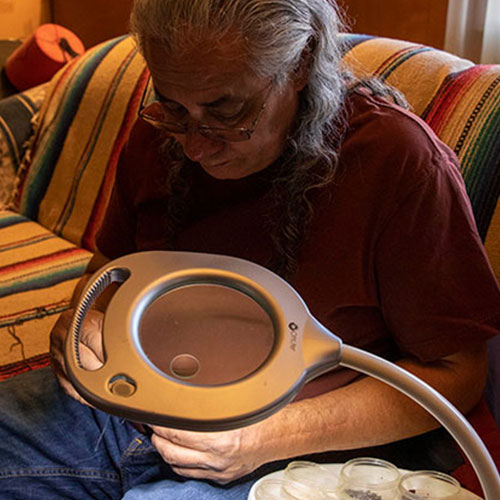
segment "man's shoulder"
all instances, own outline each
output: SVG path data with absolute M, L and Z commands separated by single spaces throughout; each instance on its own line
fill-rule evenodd
M 369 89 L 360 89 L 350 93 L 346 99 L 347 136 L 351 137 L 355 134 L 356 139 L 376 140 L 380 144 L 384 144 L 392 148 L 400 147 L 414 151 L 427 151 L 431 154 L 441 153 L 442 143 L 431 128 L 417 115 L 412 111 L 396 104 L 386 97 L 375 95 Z
M 365 179 L 371 178 L 377 182 L 382 182 L 387 185 L 404 183 L 408 188 L 421 182 L 438 171 L 458 168 L 458 162 L 453 152 L 441 141 L 430 127 L 419 117 L 410 111 L 395 104 L 383 97 L 375 96 L 368 91 L 360 90 L 352 93 L 347 100 L 346 111 L 346 132 L 341 150 L 340 159 L 341 166 L 344 171 L 360 171 Z

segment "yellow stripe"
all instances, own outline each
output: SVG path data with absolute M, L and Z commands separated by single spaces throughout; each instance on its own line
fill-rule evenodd
M 134 47 L 131 39 L 127 39 L 116 45 L 98 66 L 92 76 L 73 121 L 46 194 L 40 206 L 39 219 L 42 224 L 52 230 L 57 230 L 57 226 L 73 186 L 68 183 L 68 179 L 74 179 L 83 163 L 88 160 L 86 149 L 94 138 L 96 123 L 99 119 L 102 108 L 107 104 L 105 100 L 109 81 L 114 78 L 124 60 Z M 140 74 L 145 64 L 141 56 L 136 55 L 126 71 L 112 100 L 101 127 L 98 131 L 97 142 L 92 146 L 93 150 L 79 185 L 75 203 L 71 215 L 62 232 L 62 236 L 76 243 L 80 244 L 102 181 L 116 137 L 120 130 L 122 121 L 131 95 Z

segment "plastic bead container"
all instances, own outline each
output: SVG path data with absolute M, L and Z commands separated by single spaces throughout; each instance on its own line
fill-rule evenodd
M 308 487 L 307 485 L 285 479 L 270 479 L 260 482 L 255 491 L 255 500 L 322 500 L 325 498 L 322 493 Z
M 398 485 L 401 475 L 397 467 L 391 463 L 380 459 L 372 458 L 356 458 L 345 463 L 341 469 L 340 474 L 340 485 L 338 491 L 338 495 L 341 500 L 397 500 L 399 496 L 398 489 Z
M 458 481 L 449 475 L 435 471 L 415 471 L 404 475 L 401 479 L 399 484 L 400 500 L 458 500 L 461 491 L 461 487 Z
M 287 466 L 284 473 L 285 478 L 305 485 L 323 494 L 326 499 L 338 499 L 337 490 L 339 483 L 339 476 L 319 464 L 308 461 L 292 461 Z

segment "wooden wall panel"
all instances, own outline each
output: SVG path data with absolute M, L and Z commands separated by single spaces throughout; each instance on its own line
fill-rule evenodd
M 0 39 L 7 39 L 12 38 L 19 39 L 23 39 L 31 36 L 38 26 L 45 23 L 50 22 L 51 18 L 49 0 L 0 0 Z
M 345 13 L 352 31 L 362 33 L 398 38 L 425 44 L 440 48 L 444 46 L 448 0 L 337 0 L 340 6 Z M 127 32 L 128 18 L 133 0 L 52 0 L 53 21 L 76 32 L 87 48 L 99 42 Z
M 52 13 L 54 22 L 62 25 L 71 30 L 79 36 L 87 48 L 106 40 L 124 34 L 128 31 L 128 21 L 133 0 L 52 0 Z
M 442 49 L 444 45 L 448 4 L 448 0 L 338 0 L 339 4 L 347 16 L 347 20 L 352 32 L 391 37 L 421 43 Z

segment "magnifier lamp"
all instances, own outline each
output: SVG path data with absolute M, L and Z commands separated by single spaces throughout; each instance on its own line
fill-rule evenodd
M 95 273 L 88 283 L 76 308 L 65 347 L 65 360 L 69 378 L 82 397 L 101 410 L 133 421 L 196 431 L 219 431 L 245 426 L 266 418 L 293 400 L 304 384 L 315 377 L 338 366 L 348 367 L 385 382 L 408 396 L 428 411 L 447 429 L 464 451 L 476 471 L 487 500 L 500 500 L 500 476 L 488 451 L 473 428 L 454 406 L 430 386 L 400 367 L 375 355 L 345 344 L 312 316 L 298 293 L 285 281 L 271 271 L 248 261 L 227 256 L 182 252 L 153 251 L 135 253 L 110 262 Z M 104 365 L 93 371 L 82 368 L 79 348 L 82 326 L 88 312 L 101 293 L 112 283 L 121 283 L 108 305 L 103 322 Z

